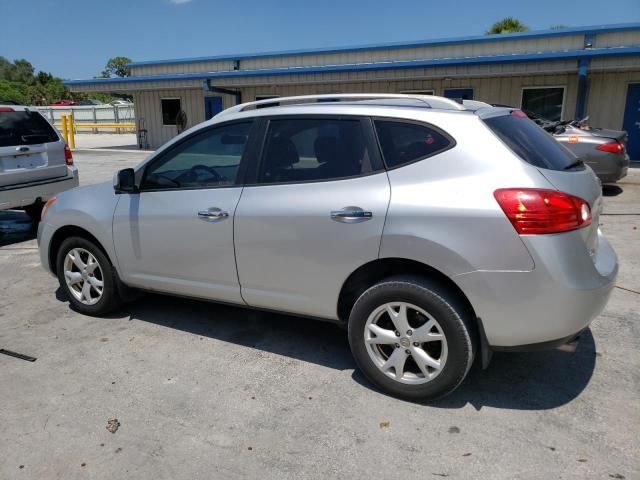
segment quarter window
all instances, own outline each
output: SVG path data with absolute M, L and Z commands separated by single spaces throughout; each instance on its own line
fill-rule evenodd
M 161 99 L 162 121 L 165 126 L 177 125 L 177 117 L 181 109 L 181 103 L 180 99 Z
M 422 159 L 443 151 L 453 146 L 453 141 L 442 133 L 425 125 L 397 121 L 375 120 L 374 123 L 385 162 L 388 168 L 393 168 Z
M 263 158 L 258 181 L 262 183 L 283 183 L 328 180 L 360 175 L 372 171 L 370 158 L 360 120 L 313 119 L 270 120 L 263 154 Z
M 248 139 L 251 122 L 223 126 L 207 130 L 191 137 L 171 150 L 149 166 L 145 174 L 143 189 L 168 189 L 217 187 L 235 184 L 239 167 Z

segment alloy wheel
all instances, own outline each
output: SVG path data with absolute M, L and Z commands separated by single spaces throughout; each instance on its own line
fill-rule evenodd
M 431 381 L 441 373 L 446 363 L 448 350 L 446 338 L 438 322 L 422 308 L 406 302 L 389 302 L 378 307 L 370 314 L 365 325 L 364 337 L 367 351 L 371 359 L 380 371 L 393 380 L 406 384 L 423 384 Z
M 75 248 L 68 252 L 65 258 L 63 267 L 64 271 L 64 275 L 69 292 L 73 295 L 76 300 L 86 305 L 94 305 L 102 298 L 104 286 L 103 275 L 102 270 L 96 257 L 87 250 L 80 248 Z

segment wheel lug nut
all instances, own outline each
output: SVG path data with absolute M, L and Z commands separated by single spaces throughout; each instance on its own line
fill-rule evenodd
M 406 354 L 410 354 L 411 353 L 409 349 L 406 349 L 405 352 Z
M 419 344 L 418 342 L 414 342 L 413 344 L 416 348 L 417 346 L 418 348 Z
M 400 346 L 400 344 L 396 343 L 395 346 L 397 348 L 401 347 Z
M 399 331 L 395 331 L 395 335 L 398 337 L 400 337 L 400 332 Z
M 411 331 L 413 330 L 408 330 L 407 333 L 408 336 L 411 336 L 413 332 Z

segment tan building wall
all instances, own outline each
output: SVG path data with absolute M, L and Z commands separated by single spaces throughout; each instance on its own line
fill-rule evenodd
M 589 123 L 595 126 L 599 126 L 614 129 L 622 129 L 627 95 L 627 88 L 630 83 L 640 83 L 640 68 L 634 71 L 623 71 L 608 73 L 595 73 L 590 76 L 589 89 L 588 88 L 586 114 L 590 116 Z
M 474 99 L 495 103 L 520 106 L 523 88 L 538 86 L 565 87 L 563 118 L 570 119 L 575 115 L 577 88 L 577 78 L 575 74 L 557 74 L 555 75 L 521 76 L 509 76 L 489 78 L 466 78 L 387 81 L 373 81 L 359 82 L 260 86 L 239 88 L 243 102 L 256 100 L 256 96 L 270 95 L 283 96 L 330 93 L 403 93 L 432 91 L 436 95 L 443 95 L 446 88 L 474 88 Z M 215 94 L 204 92 L 202 88 L 180 89 L 147 90 L 134 92 L 138 124 L 143 120 L 146 124 L 149 142 L 152 147 L 158 147 L 177 134 L 176 126 L 162 126 L 161 98 L 180 98 L 188 119 L 188 127 L 204 121 L 205 112 L 204 97 Z M 228 95 L 221 95 L 223 99 L 223 107 L 227 108 L 235 104 L 235 97 Z

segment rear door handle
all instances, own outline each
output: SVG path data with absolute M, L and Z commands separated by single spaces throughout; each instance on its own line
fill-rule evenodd
M 228 212 L 222 210 L 216 207 L 212 207 L 206 210 L 202 210 L 197 213 L 198 218 L 205 221 L 211 221 L 209 222 L 221 220 L 229 217 Z
M 373 215 L 371 211 L 366 211 L 359 207 L 351 207 L 345 207 L 340 210 L 331 211 L 330 215 L 332 220 L 343 223 L 358 223 L 366 221 L 371 219 Z

